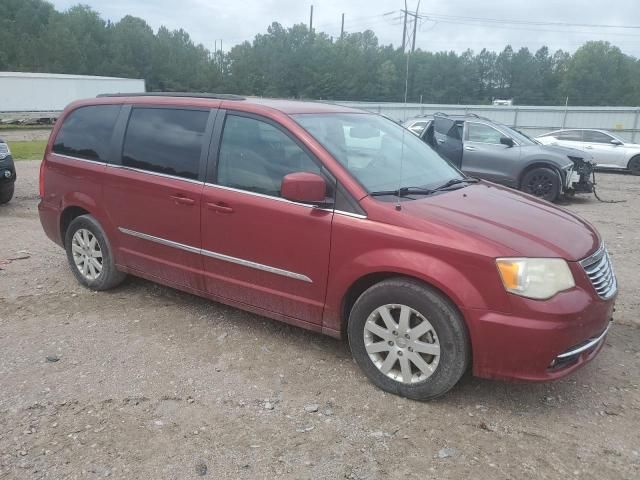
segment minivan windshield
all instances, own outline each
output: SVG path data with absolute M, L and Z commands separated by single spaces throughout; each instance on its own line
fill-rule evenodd
M 351 173 L 369 193 L 421 188 L 425 191 L 438 188 L 450 181 L 464 179 L 463 175 L 416 136 L 401 126 L 381 116 L 373 114 L 348 114 L 298 114 L 293 116 L 296 121 L 313 136 Z

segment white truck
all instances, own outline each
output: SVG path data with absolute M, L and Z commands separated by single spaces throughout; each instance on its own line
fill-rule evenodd
M 41 73 L 9 72 L 0 72 L 0 122 L 5 123 L 48 123 L 56 118 L 66 105 L 77 99 L 94 97 L 100 94 L 119 93 L 140 93 L 145 92 L 145 81 L 141 79 L 134 79 L 110 77 Z

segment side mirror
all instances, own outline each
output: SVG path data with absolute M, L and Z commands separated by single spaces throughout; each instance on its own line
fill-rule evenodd
M 325 179 L 321 176 L 315 173 L 307 172 L 295 172 L 287 175 L 282 179 L 281 188 L 281 196 L 286 199 L 295 202 L 311 204 L 319 206 L 327 205 L 328 203 L 326 196 L 327 185 Z
M 623 142 L 620 141 L 616 139 L 613 139 L 609 142 L 615 146 L 618 146 L 623 145 Z
M 500 143 L 507 146 L 508 147 L 512 147 L 514 146 L 514 142 L 512 138 L 504 136 L 500 138 Z

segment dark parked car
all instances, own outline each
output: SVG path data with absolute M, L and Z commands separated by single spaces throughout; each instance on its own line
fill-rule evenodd
M 467 177 L 401 126 L 372 113 L 334 105 L 228 96 L 179 96 L 174 94 L 100 98 L 77 102 L 67 107 L 52 131 L 41 168 L 39 214 L 46 235 L 65 249 L 70 268 L 80 283 L 96 291 L 113 288 L 131 274 L 337 338 L 347 336 L 355 360 L 374 384 L 387 391 L 417 399 L 435 398 L 453 387 L 469 367 L 479 377 L 541 381 L 563 377 L 595 357 L 601 349 L 612 317 L 617 287 L 607 251 L 595 227 L 572 214 L 520 192 Z
M 14 186 L 16 179 L 15 167 L 9 146 L 0 138 L 0 204 L 8 203 L 12 199 L 14 192 Z
M 437 114 L 432 117 L 421 117 L 410 120 L 404 123 L 407 128 L 429 144 L 444 157 L 467 174 L 515 188 L 549 201 L 555 201 L 562 194 L 589 193 L 593 191 L 592 175 L 594 164 L 587 153 L 580 150 L 555 146 L 545 146 L 517 130 L 476 115 L 455 116 Z

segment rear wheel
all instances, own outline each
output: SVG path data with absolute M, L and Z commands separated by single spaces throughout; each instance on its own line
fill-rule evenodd
M 538 167 L 526 172 L 521 183 L 521 190 L 535 196 L 551 202 L 555 201 L 559 196 L 561 189 L 561 183 L 558 174 L 550 168 L 542 167 Z
M 11 181 L 11 183 L 3 185 L 0 185 L 0 204 L 4 204 L 9 202 L 12 198 L 14 194 L 15 183 Z
M 373 383 L 385 391 L 418 400 L 428 400 L 443 395 L 455 385 L 464 373 L 470 361 L 470 345 L 465 324 L 459 313 L 441 294 L 421 283 L 411 279 L 397 278 L 384 281 L 371 287 L 360 296 L 351 310 L 348 327 L 349 342 L 354 359 Z
M 629 171 L 634 175 L 640 175 L 640 155 L 633 157 L 629 162 L 628 167 Z
M 81 284 L 93 290 L 108 290 L 120 284 L 125 279 L 126 275 L 116 269 L 110 245 L 104 232 L 99 223 L 90 215 L 82 215 L 75 218 L 70 224 L 65 235 L 65 247 L 69 264 L 72 271 Z

